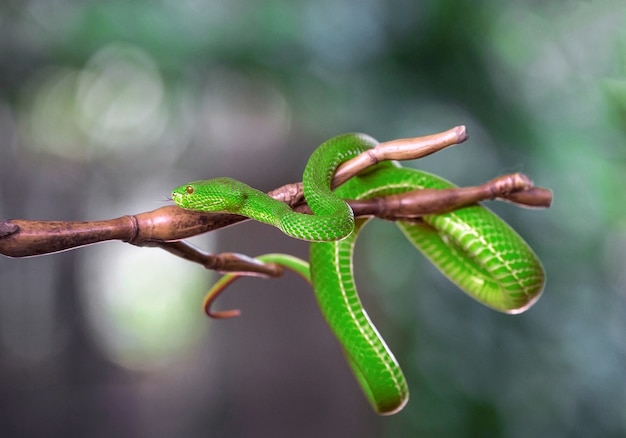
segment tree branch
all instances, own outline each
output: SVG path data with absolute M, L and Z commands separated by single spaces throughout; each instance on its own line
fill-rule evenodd
M 70 221 L 0 220 L 0 254 L 11 257 L 26 257 L 54 253 L 109 240 L 119 240 L 139 246 L 159 247 L 173 254 L 211 269 L 226 272 L 244 272 L 250 275 L 273 276 L 281 275 L 282 269 L 274 264 L 264 264 L 244 255 L 233 253 L 209 254 L 181 240 L 200 234 L 235 224 L 248 218 L 227 214 L 194 212 L 174 206 L 167 206 L 151 211 L 107 220 L 82 222 Z M 533 186 L 532 181 L 523 174 L 517 173 L 499 177 L 475 187 L 463 187 L 439 190 L 430 189 L 413 191 L 402 194 L 361 201 L 348 200 L 356 216 L 375 216 L 390 220 L 415 218 L 423 215 L 448 211 L 485 200 L 499 199 L 530 207 L 549 207 L 552 197 L 551 191 Z M 464 126 L 459 126 L 445 132 L 428 136 L 382 143 L 340 166 L 333 180 L 334 187 L 367 168 L 384 160 L 418 158 L 466 140 L 467 136 Z M 306 212 L 308 208 L 303 198 L 301 183 L 288 184 L 270 192 L 269 195 L 286 203 L 298 211 Z

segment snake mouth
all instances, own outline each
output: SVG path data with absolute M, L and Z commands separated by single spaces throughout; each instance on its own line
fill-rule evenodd
M 172 201 L 177 205 L 184 208 L 186 203 L 185 200 L 184 196 L 181 194 L 176 192 L 172 192 L 171 196 L 167 199 L 171 201 Z

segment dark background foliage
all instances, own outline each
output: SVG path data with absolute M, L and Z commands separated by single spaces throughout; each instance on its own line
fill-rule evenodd
M 469 142 L 412 164 L 465 186 L 511 171 L 524 171 L 539 185 L 554 189 L 555 204 L 550 210 L 523 210 L 507 205 L 491 205 L 529 241 L 545 264 L 549 279 L 542 299 L 527 313 L 516 316 L 499 315 L 462 295 L 404 241 L 392 224 L 375 223 L 362 233 L 355 267 L 366 307 L 404 367 L 412 393 L 408 407 L 397 416 L 381 418 L 372 413 L 349 371 L 336 342 L 323 321 L 309 287 L 294 276 L 272 281 L 244 279 L 218 305 L 241 307 L 244 316 L 232 321 L 207 321 L 198 308 L 202 294 L 216 277 L 157 250 L 110 243 L 36 259 L 0 259 L 0 426 L 3 436 L 338 436 L 503 436 L 624 436 L 626 432 L 626 391 L 624 386 L 626 315 L 626 225 L 624 208 L 626 93 L 625 6 L 619 1 L 594 2 L 346 0 L 296 1 L 30 1 L 4 1 L 0 9 L 0 216 L 6 218 L 94 220 L 159 208 L 173 186 L 199 178 L 228 175 L 265 190 L 299 179 L 307 157 L 320 142 L 342 132 L 363 131 L 383 140 L 424 135 L 464 123 L 471 133 Z M 256 254 L 281 250 L 306 257 L 306 243 L 291 241 L 269 227 L 248 223 L 195 240 L 209 250 Z

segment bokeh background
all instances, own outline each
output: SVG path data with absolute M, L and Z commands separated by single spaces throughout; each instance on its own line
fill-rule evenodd
M 412 393 L 408 406 L 393 418 L 374 415 L 345 364 L 340 348 L 323 321 L 309 287 L 292 274 L 280 280 L 243 279 L 218 305 L 241 308 L 244 316 L 230 321 L 207 321 L 200 310 L 200 299 L 216 276 L 164 252 L 113 242 L 30 260 L 0 257 L 0 429 L 2 436 L 93 437 L 407 437 L 525 437 L 626 436 L 626 202 L 626 4 L 620 0 L 539 2 L 366 0 L 268 1 L 143 0 L 125 1 L 14 0 L 0 4 L 0 218 L 94 220 L 151 210 L 163 206 L 172 187 L 193 179 L 233 176 L 265 191 L 299 179 L 308 155 L 324 140 L 342 132 L 363 131 L 383 140 L 430 134 L 464 123 L 470 132 L 469 142 L 412 164 L 463 185 L 476 184 L 503 173 L 522 171 L 554 192 L 554 206 L 547 210 L 524 210 L 507 204 L 490 205 L 529 241 L 543 261 L 549 278 L 543 297 L 529 312 L 516 316 L 498 314 L 465 297 L 411 248 L 391 223 L 374 223 L 364 232 L 357 251 L 356 270 L 366 306 L 404 368 Z M 193 240 L 207 250 L 258 254 L 279 250 L 306 257 L 306 245 L 265 226 L 247 223 Z

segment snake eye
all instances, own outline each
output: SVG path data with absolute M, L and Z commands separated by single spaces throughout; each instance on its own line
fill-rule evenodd
M 193 194 L 194 190 L 195 189 L 191 186 L 187 186 L 185 190 L 186 193 L 190 195 L 191 194 Z

